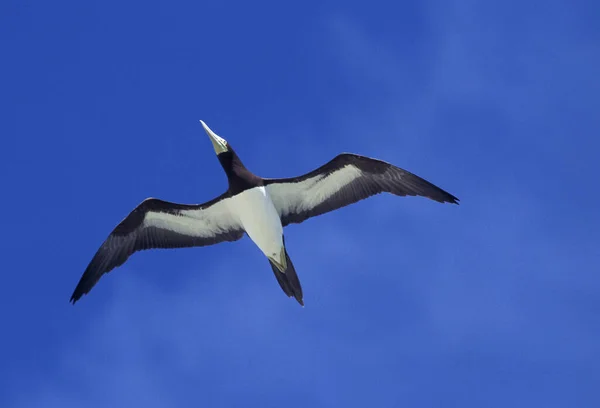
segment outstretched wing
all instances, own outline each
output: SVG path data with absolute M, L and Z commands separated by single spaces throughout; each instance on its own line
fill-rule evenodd
M 400 196 L 423 196 L 442 203 L 446 202 L 458 204 L 458 199 L 445 191 L 423 179 L 407 171 L 382 161 L 354 154 L 343 153 L 339 155 L 321 167 L 300 177 L 279 179 L 265 179 L 264 182 L 284 226 L 290 223 L 300 223 L 309 218 L 329 212 L 383 192 L 391 193 Z
M 227 207 L 227 195 L 223 194 L 215 199 L 201 205 L 188 205 L 173 203 L 153 198 L 146 199 L 118 224 L 98 250 L 87 267 L 72 295 L 71 300 L 74 304 L 82 295 L 87 294 L 104 274 L 121 265 L 135 252 L 154 248 L 174 248 L 206 246 L 225 241 L 234 241 L 243 237 L 244 231 L 236 217 L 232 217 Z

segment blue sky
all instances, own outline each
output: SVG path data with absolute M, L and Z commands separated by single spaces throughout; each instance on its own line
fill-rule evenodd
M 0 120 L 3 233 L 0 239 L 3 262 L 0 289 L 0 406 L 5 407 L 345 406 L 596 407 L 600 404 L 600 298 L 599 135 L 600 5 L 593 1 L 515 1 L 301 2 L 55 2 L 3 0 L 0 4 Z M 305 290 L 305 309 L 283 295 L 264 257 L 248 239 L 212 247 L 141 253 L 106 277 L 74 307 L 67 302 L 83 270 L 111 229 L 144 198 L 151 196 L 179 202 L 203 202 L 225 191 L 227 182 L 198 119 L 229 140 L 252 171 L 266 177 L 292 176 L 312 170 L 343 150 L 378 157 L 423 176 L 462 199 L 460 206 L 441 205 L 424 199 L 383 196 L 286 228 L 286 242 Z

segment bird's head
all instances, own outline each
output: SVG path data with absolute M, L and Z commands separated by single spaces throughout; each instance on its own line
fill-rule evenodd
M 210 139 L 216 154 L 220 155 L 225 153 L 231 151 L 231 149 L 227 141 L 219 136 L 215 133 L 206 125 L 204 121 L 199 120 Z
M 215 133 L 201 120 L 199 120 L 210 139 L 218 159 L 229 178 L 232 174 L 234 169 L 243 168 L 245 167 L 233 149 L 227 141 Z

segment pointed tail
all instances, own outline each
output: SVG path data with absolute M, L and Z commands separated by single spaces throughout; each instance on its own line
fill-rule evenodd
M 286 258 L 287 268 L 283 274 L 274 263 L 269 260 L 269 262 L 277 280 L 282 289 L 288 297 L 294 297 L 300 305 L 304 306 L 302 288 L 294 267 L 286 249 L 284 249 Z

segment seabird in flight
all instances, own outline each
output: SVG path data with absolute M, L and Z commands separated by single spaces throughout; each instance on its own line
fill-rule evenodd
M 246 233 L 265 255 L 280 286 L 288 297 L 293 297 L 303 306 L 303 294 L 300 282 L 285 246 L 283 228 L 291 223 L 300 223 L 309 218 L 332 211 L 377 194 L 385 192 L 400 196 L 423 196 L 441 203 L 459 203 L 457 198 L 416 175 L 383 161 L 348 153 L 341 154 L 319 168 L 298 177 L 273 179 L 261 178 L 248 170 L 228 142 L 213 132 L 204 122 L 200 121 L 211 141 L 218 158 L 228 178 L 229 188 L 225 193 L 203 204 L 194 205 L 173 203 L 154 198 L 146 199 L 118 224 L 100 247 L 85 270 L 71 297 L 73 304 L 90 291 L 102 276 L 124 263 L 134 252 L 155 248 L 197 247 L 238 240 Z

